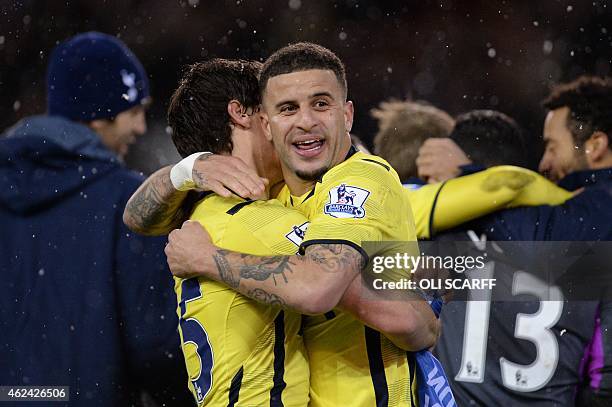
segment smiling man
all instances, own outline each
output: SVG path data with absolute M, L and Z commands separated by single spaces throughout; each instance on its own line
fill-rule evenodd
M 356 320 L 378 312 L 386 301 L 372 302 L 366 307 L 354 306 L 361 293 L 350 296 L 349 285 L 364 268 L 370 255 L 384 253 L 367 253 L 362 246 L 365 241 L 416 241 L 411 211 L 396 173 L 383 159 L 358 152 L 351 146 L 349 133 L 353 118 L 353 104 L 346 100 L 347 90 L 344 65 L 331 51 L 314 44 L 301 43 L 285 47 L 273 54 L 265 63 L 260 76 L 263 99 L 263 120 L 266 137 L 272 140 L 280 158 L 286 186 L 278 196 L 285 205 L 298 209 L 311 221 L 300 249 L 302 256 L 259 257 L 220 249 L 212 244 L 208 235 L 200 225 L 190 222 L 170 235 L 166 251 L 169 263 L 176 276 L 205 276 L 224 283 L 247 296 L 253 292 L 266 293 L 256 299 L 274 298 L 288 308 L 311 314 L 325 314 L 308 318 L 303 329 L 311 366 L 311 406 L 361 405 L 410 406 L 413 401 L 411 371 L 406 352 L 377 331 Z M 411 318 L 402 320 L 390 316 L 382 327 L 389 337 L 398 332 L 409 332 L 396 342 L 408 349 L 415 344 L 420 348 L 434 344 L 436 320 L 426 301 L 414 298 L 404 306 L 412 311 Z

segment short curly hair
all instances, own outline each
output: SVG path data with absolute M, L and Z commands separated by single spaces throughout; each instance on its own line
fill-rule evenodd
M 525 155 L 526 147 L 526 141 L 524 132 L 515 120 L 501 112 L 492 110 L 472 110 L 457 117 L 455 126 L 450 136 L 473 162 L 488 167 L 499 165 L 513 165 L 525 167 L 527 163 Z
M 567 126 L 578 145 L 583 145 L 595 131 L 600 131 L 606 134 L 610 140 L 612 133 L 612 78 L 608 77 L 604 78 L 584 75 L 571 82 L 557 85 L 552 89 L 550 94 L 542 103 L 545 108 L 552 110 L 568 106 L 570 112 L 567 119 Z M 612 148 L 609 142 L 609 148 Z
M 261 69 L 261 73 L 259 83 L 262 93 L 265 93 L 267 83 L 270 78 L 284 74 L 315 69 L 326 70 L 331 70 L 335 75 L 342 89 L 345 99 L 347 94 L 347 84 L 345 66 L 335 53 L 328 49 L 320 45 L 307 42 L 300 42 L 285 46 L 272 54 L 264 63 Z

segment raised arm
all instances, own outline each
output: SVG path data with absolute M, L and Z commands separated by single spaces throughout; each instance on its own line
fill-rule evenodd
M 167 166 L 155 172 L 148 178 L 143 183 L 131 197 L 127 203 L 123 215 L 123 221 L 128 228 L 135 232 L 145 235 L 163 235 L 180 226 L 183 221 L 187 219 L 188 214 L 183 204 L 188 195 L 189 191 L 180 191 L 174 188 L 170 180 L 170 173 L 172 166 Z
M 430 184 L 414 191 L 406 190 L 414 213 L 418 238 L 429 238 L 432 232 L 449 229 L 501 209 L 523 206 L 552 205 L 558 205 L 563 203 L 574 195 L 551 182 L 537 173 L 520 167 L 510 166 L 498 166 L 473 174 L 449 180 L 442 184 Z
M 132 231 L 147 235 L 164 235 L 177 228 L 188 218 L 193 203 L 197 195 L 188 190 L 212 191 L 222 196 L 228 197 L 233 193 L 243 197 L 256 199 L 264 195 L 266 185 L 265 180 L 261 178 L 239 158 L 219 155 L 203 154 L 194 161 L 183 160 L 175 166 L 184 173 L 183 179 L 178 181 L 180 190 L 174 185 L 171 179 L 171 172 L 174 166 L 167 166 L 153 173 L 138 189 L 129 200 L 124 210 L 123 221 Z

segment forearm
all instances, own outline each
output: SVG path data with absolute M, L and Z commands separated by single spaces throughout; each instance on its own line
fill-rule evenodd
M 179 227 L 188 216 L 187 210 L 183 205 L 188 195 L 188 191 L 179 191 L 174 188 L 170 179 L 170 171 L 173 166 L 167 166 L 153 173 L 137 190 L 128 201 L 124 210 L 123 221 L 132 231 L 146 235 L 162 235 L 167 234 L 172 230 Z
M 348 313 L 368 326 L 379 331 L 400 348 L 409 351 L 417 351 L 432 347 L 435 343 L 438 336 L 439 323 L 427 302 L 422 299 L 420 295 L 407 291 L 401 293 L 401 297 L 391 299 L 383 292 L 366 288 L 362 285 L 362 280 L 358 275 L 347 289 L 338 307 Z
M 342 245 L 316 245 L 303 256 L 276 256 L 266 257 L 247 255 L 220 249 L 216 249 L 210 257 L 202 259 L 197 274 L 202 275 L 225 284 L 248 297 L 263 303 L 278 305 L 305 314 L 320 314 L 331 310 L 338 304 L 349 283 L 361 268 L 363 260 L 360 254 L 348 246 Z
M 572 193 L 564 190 L 532 171 L 523 168 L 511 166 L 498 166 L 473 174 L 449 180 L 442 187 L 438 184 L 428 185 L 410 193 L 409 198 L 413 207 L 418 236 L 422 238 L 429 238 L 429 218 L 433 216 L 433 231 L 446 230 L 501 209 L 520 206 L 557 205 L 572 197 Z

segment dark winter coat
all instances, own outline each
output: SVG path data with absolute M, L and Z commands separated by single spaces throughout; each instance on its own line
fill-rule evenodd
M 188 405 L 192 397 L 188 394 L 178 334 L 171 274 L 167 270 L 163 250 L 165 239 L 140 237 L 130 232 L 122 223 L 122 213 L 127 200 L 142 181 L 141 177 L 123 167 L 115 155 L 102 145 L 98 136 L 85 126 L 56 117 L 40 116 L 25 119 L 6 132 L 0 142 L 0 385 L 70 386 L 70 406 L 120 406 L 136 404 L 144 389 L 168 404 Z

